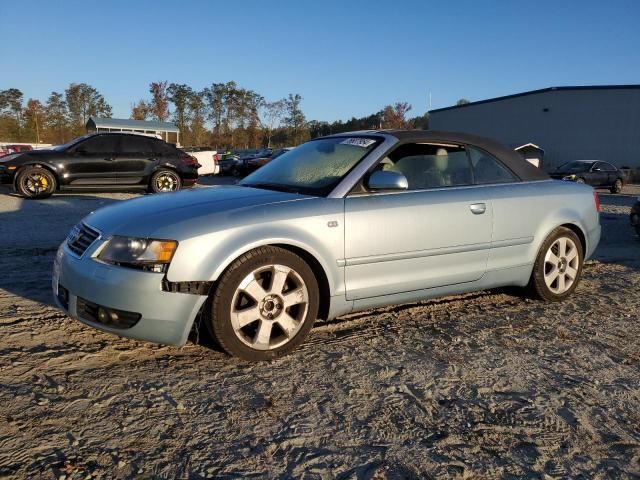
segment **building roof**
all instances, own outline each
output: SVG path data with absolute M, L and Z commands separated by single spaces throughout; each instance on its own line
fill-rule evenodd
M 567 86 L 551 87 L 498 97 L 456 105 L 430 110 L 429 113 L 431 113 L 468 107 L 481 104 L 494 102 L 525 96 L 548 92 L 559 91 L 597 90 L 617 90 L 640 89 L 640 84 L 633 84 L 629 85 L 607 85 L 585 86 Z
M 100 118 L 91 116 L 87 123 L 87 128 L 116 128 L 140 130 L 147 130 L 167 132 L 179 132 L 179 129 L 174 124 L 170 122 L 148 121 L 127 119 L 105 118 Z

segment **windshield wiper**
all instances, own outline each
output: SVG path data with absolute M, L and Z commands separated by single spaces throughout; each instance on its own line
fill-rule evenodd
M 292 193 L 300 193 L 299 189 L 295 187 L 282 184 L 275 183 L 261 182 L 253 183 L 239 184 L 247 187 L 254 188 L 272 190 L 285 192 Z

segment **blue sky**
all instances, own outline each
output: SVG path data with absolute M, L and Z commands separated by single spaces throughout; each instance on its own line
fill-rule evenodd
M 63 91 L 70 82 L 85 82 L 97 87 L 113 107 L 115 117 L 129 117 L 131 102 L 148 96 L 148 83 L 155 80 L 186 83 L 198 90 L 213 83 L 233 80 L 273 101 L 294 92 L 303 95 L 303 107 L 308 119 L 331 120 L 367 115 L 396 100 L 411 102 L 414 114 L 424 114 L 431 91 L 433 109 L 450 105 L 461 97 L 476 100 L 550 86 L 640 83 L 640 27 L 640 2 L 635 0 L 584 1 L 346 1 L 161 1 L 56 1 L 0 0 L 1 33 L 0 46 L 0 89 L 18 87 L 29 97 L 45 99 L 52 90 Z

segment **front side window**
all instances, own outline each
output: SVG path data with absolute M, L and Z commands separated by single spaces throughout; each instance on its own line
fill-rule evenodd
M 446 144 L 407 144 L 399 147 L 382 160 L 378 166 L 379 169 L 400 172 L 406 177 L 409 190 L 417 190 L 446 187 L 472 185 L 471 169 L 465 148 L 462 146 Z
M 378 138 L 364 137 L 334 137 L 310 141 L 277 157 L 241 181 L 240 185 L 251 187 L 288 191 L 324 196 L 330 193 L 344 177 L 348 173 L 369 153 L 382 141 Z
M 517 181 L 515 175 L 510 171 L 499 161 L 494 157 L 486 152 L 469 146 L 469 156 L 473 170 L 474 178 L 476 184 L 485 184 L 508 183 Z
M 91 137 L 77 145 L 76 149 L 80 152 L 91 154 L 110 154 L 115 153 L 116 149 L 117 137 L 113 135 L 100 135 Z

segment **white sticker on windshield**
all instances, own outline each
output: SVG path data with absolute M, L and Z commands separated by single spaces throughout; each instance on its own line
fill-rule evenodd
M 355 137 L 351 138 L 348 138 L 341 142 L 340 141 L 341 144 L 357 146 L 364 148 L 366 148 L 375 143 L 375 140 L 367 138 Z

